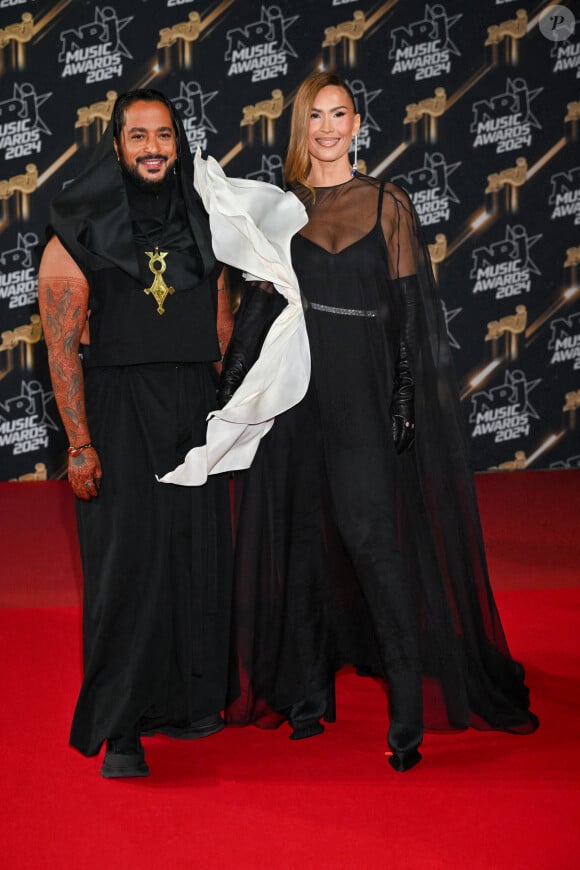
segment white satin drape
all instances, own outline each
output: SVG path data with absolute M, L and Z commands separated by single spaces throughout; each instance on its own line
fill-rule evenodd
M 213 411 L 208 418 L 206 443 L 189 451 L 181 465 L 159 478 L 161 482 L 192 486 L 204 484 L 208 475 L 250 467 L 260 440 L 272 427 L 275 417 L 299 402 L 305 396 L 310 376 L 310 354 L 298 282 L 291 263 L 290 244 L 293 235 L 307 223 L 306 210 L 294 195 L 268 183 L 238 178 L 227 178 L 217 161 L 210 157 L 204 160 L 198 151 L 195 157 L 195 186 L 209 215 L 214 253 L 219 261 L 240 269 L 249 277 L 272 282 L 276 289 L 288 300 L 288 304 L 270 328 L 259 356 L 230 401 L 220 410 Z

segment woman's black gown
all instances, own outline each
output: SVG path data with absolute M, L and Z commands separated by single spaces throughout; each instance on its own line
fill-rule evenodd
M 235 479 L 235 550 L 234 651 L 227 722 L 274 727 L 288 717 L 292 723 L 324 714 L 336 671 L 348 663 L 387 679 L 391 721 L 422 723 L 429 730 L 472 727 L 526 733 L 537 728 L 521 666 L 511 658 L 488 579 L 474 487 L 442 311 L 421 231 L 407 196 L 396 186 L 359 175 L 337 187 L 295 190 L 306 206 L 310 221 L 292 241 L 292 259 L 302 293 L 313 369 L 307 396 L 279 418 L 262 442 L 252 467 Z M 390 411 L 400 336 L 406 336 L 415 383 L 416 444 L 400 457 L 393 446 Z

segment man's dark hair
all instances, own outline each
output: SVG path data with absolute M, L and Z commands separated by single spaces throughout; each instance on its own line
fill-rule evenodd
M 167 106 L 171 116 L 178 149 L 179 149 L 179 130 L 175 108 L 167 96 L 158 90 L 150 88 L 138 88 L 126 92 L 118 97 L 114 105 L 112 114 L 113 128 L 113 137 L 118 141 L 125 122 L 125 112 L 128 106 L 138 101 L 153 102 L 160 102 Z

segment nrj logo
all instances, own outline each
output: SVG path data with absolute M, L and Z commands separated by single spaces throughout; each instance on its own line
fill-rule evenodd
M 23 5 L 27 3 L 31 2 L 31 0 L 0 0 L 0 9 L 6 8 L 10 8 L 16 6 Z M 36 0 L 32 0 L 32 2 L 36 2 Z
M 425 5 L 424 18 L 407 25 L 391 29 L 391 48 L 388 56 L 394 63 L 391 71 L 394 75 L 414 71 L 416 80 L 431 78 L 451 71 L 451 55 L 460 56 L 460 51 L 450 38 L 450 30 L 462 18 L 461 14 L 448 16 L 443 4 Z
M 246 174 L 246 178 L 254 180 L 266 182 L 280 187 L 284 187 L 284 166 L 282 157 L 278 154 L 273 154 L 269 156 L 262 154 L 260 169 L 254 172 Z
M 530 90 L 523 78 L 518 77 L 512 80 L 507 78 L 505 91 L 486 100 L 477 101 L 472 105 L 473 117 L 470 131 L 476 134 L 473 144 L 474 149 L 488 145 L 495 145 L 496 154 L 532 145 L 532 128 L 541 129 L 541 125 L 531 110 L 531 104 L 543 89 L 542 87 Z
M 4 150 L 4 158 L 8 160 L 27 156 L 34 152 L 40 154 L 42 147 L 41 134 L 51 136 L 51 131 L 40 117 L 39 109 L 52 95 L 51 93 L 37 94 L 34 85 L 30 83 L 13 84 L 12 97 L 6 100 L 0 101 L 0 150 Z
M 205 107 L 218 93 L 218 91 L 204 93 L 199 83 L 194 81 L 186 83 L 181 81 L 179 95 L 172 101 L 182 120 L 190 148 L 194 151 L 198 146 L 203 150 L 207 150 L 207 132 L 217 133 L 216 129 L 206 114 Z
M 33 304 L 37 301 L 37 280 L 35 270 L 32 266 L 32 256 L 31 252 L 39 243 L 39 238 L 34 232 L 18 234 L 16 247 L 0 253 L 0 300 L 8 299 L 9 303 L 8 308 L 14 309 Z
M 120 19 L 112 7 L 96 7 L 93 21 L 76 29 L 71 29 L 61 32 L 60 37 L 61 50 L 57 60 L 64 64 L 61 77 L 85 75 L 85 83 L 88 84 L 122 76 L 123 72 L 123 58 L 132 59 L 131 54 L 121 40 L 121 31 L 133 20 L 133 16 Z
M 531 291 L 531 274 L 540 275 L 541 273 L 531 258 L 530 249 L 542 238 L 542 234 L 529 236 L 524 226 L 519 224 L 513 226 L 507 225 L 504 238 L 487 246 L 475 248 L 472 253 L 472 267 L 469 278 L 476 280 L 471 293 L 476 294 L 495 290 L 495 298 L 500 299 L 520 295 Z
M 551 191 L 549 203 L 553 208 L 550 219 L 554 220 L 573 216 L 575 225 L 580 225 L 580 166 L 565 171 L 556 173 L 551 176 Z
M 18 455 L 36 450 L 42 447 L 48 447 L 48 429 L 57 430 L 58 428 L 46 411 L 46 406 L 53 396 L 52 392 L 44 391 L 40 382 L 33 380 L 28 382 L 22 381 L 20 394 L 7 399 L 0 405 L 0 447 L 12 447 L 12 455 Z
M 559 470 L 563 470 L 580 469 L 580 454 L 573 456 L 566 459 L 555 462 L 550 464 L 550 469 Z
M 580 312 L 573 314 L 566 318 L 556 318 L 550 322 L 550 339 L 547 347 L 552 353 L 550 365 L 566 362 L 573 362 L 573 370 L 580 370 Z
M 439 152 L 435 152 L 431 155 L 425 154 L 423 166 L 404 175 L 395 176 L 392 180 L 402 186 L 411 197 L 422 224 L 429 225 L 449 220 L 451 211 L 450 204 L 461 202 L 449 185 L 449 178 L 461 165 L 461 163 L 447 164 L 444 155 Z
M 369 105 L 382 91 L 382 89 L 368 91 L 363 81 L 359 79 L 347 81 L 354 98 L 356 110 L 361 117 L 361 123 L 358 135 L 358 145 L 362 148 L 369 148 L 371 145 L 371 131 L 381 132 L 380 127 L 372 116 L 369 110 Z
M 472 397 L 472 410 L 468 421 L 474 425 L 470 435 L 475 438 L 493 434 L 495 443 L 506 441 L 530 435 L 530 419 L 539 419 L 539 416 L 532 405 L 529 398 L 531 392 L 541 383 L 541 378 L 529 382 L 521 370 L 517 369 L 512 372 L 506 371 L 504 383 L 485 391 L 476 392 Z
M 288 57 L 296 58 L 297 54 L 287 39 L 287 30 L 301 17 L 297 15 L 285 18 L 278 6 L 261 6 L 261 20 L 250 23 L 245 26 L 227 31 L 226 35 L 228 46 L 224 59 L 229 63 L 228 76 L 250 73 L 252 82 L 265 80 L 288 74 Z

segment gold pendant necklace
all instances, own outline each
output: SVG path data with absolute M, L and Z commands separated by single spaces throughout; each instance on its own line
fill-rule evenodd
M 161 316 L 165 311 L 163 304 L 167 296 L 174 293 L 174 288 L 167 285 L 163 277 L 166 267 L 165 259 L 169 252 L 160 252 L 157 244 L 154 251 L 146 251 L 145 253 L 149 258 L 148 267 L 155 277 L 151 286 L 144 289 L 144 293 L 153 295 L 158 306 L 157 311 Z

